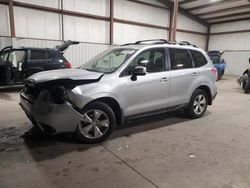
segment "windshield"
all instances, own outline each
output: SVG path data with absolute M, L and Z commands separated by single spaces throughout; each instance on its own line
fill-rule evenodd
M 89 71 L 99 72 L 106 73 L 110 73 L 114 71 L 119 67 L 136 52 L 136 49 L 128 48 L 118 48 L 120 49 L 115 49 L 109 50 L 101 54 L 84 65 L 79 68 L 85 69 Z

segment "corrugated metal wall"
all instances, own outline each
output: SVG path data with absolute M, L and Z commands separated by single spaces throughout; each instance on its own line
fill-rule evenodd
M 226 50 L 227 51 L 223 54 L 223 58 L 224 58 L 228 65 L 226 71 L 226 73 L 230 74 L 239 75 L 249 66 L 248 61 L 250 57 L 250 34 L 249 32 L 247 33 L 239 33 L 229 34 L 217 35 L 213 35 L 210 37 L 209 46 L 209 50 L 222 50 L 222 51 Z M 237 31 L 246 29 L 250 29 L 250 21 L 242 21 L 240 22 L 228 23 L 217 25 L 213 25 L 211 28 L 211 33 L 221 32 L 232 31 Z
M 9 16 L 8 6 L 6 5 L 0 5 L 0 26 L 1 24 L 0 31 L 0 35 L 3 36 L 10 36 L 9 18 L 8 14 Z
M 12 39 L 9 37 L 0 37 L 0 49 L 1 49 L 7 46 L 11 46 L 12 44 Z
M 115 0 L 114 9 L 114 17 L 119 19 L 132 21 L 149 24 L 155 25 L 163 27 L 169 27 L 169 11 L 165 9 L 160 9 L 155 7 L 151 7 L 129 1 L 123 0 Z M 148 39 L 163 38 L 168 38 L 168 31 L 165 29 L 158 29 L 140 26 L 131 25 L 122 23 L 114 23 L 114 44 L 120 44 L 132 42 L 140 40 Z M 156 3 L 156 1 L 152 1 L 149 3 Z
M 177 27 L 178 29 L 189 30 L 189 31 L 200 32 L 206 34 L 207 32 L 207 27 L 191 19 L 180 13 L 178 14 Z M 201 48 L 205 49 L 206 47 L 206 35 L 199 34 L 195 34 L 182 32 L 177 32 L 176 37 L 177 41 L 188 41 L 196 45 Z
M 126 20 L 148 24 L 159 26 L 160 28 L 147 27 L 124 23 L 114 23 L 114 44 L 121 44 L 145 39 L 168 38 L 168 30 L 163 28 L 169 27 L 170 14 L 169 10 L 141 4 L 125 0 L 114 0 L 114 17 L 118 19 Z M 15 29 L 17 38 L 0 37 L 0 48 L 8 45 L 19 46 L 44 47 L 54 47 L 62 42 L 62 22 L 60 14 L 21 7 L 14 6 Z M 80 65 L 97 54 L 109 48 L 109 21 L 104 21 L 80 17 L 74 16 L 64 15 L 64 40 L 79 40 L 81 45 L 73 46 L 65 53 L 66 58 L 76 67 Z M 63 0 L 64 10 L 72 11 L 100 16 L 104 16 L 109 17 L 110 13 L 109 4 L 109 0 Z M 180 14 L 178 21 L 178 28 L 202 32 L 206 33 L 206 27 Z M 10 36 L 10 32 L 8 6 L 4 5 L 0 5 L 0 36 Z M 204 36 L 200 35 L 177 32 L 177 40 L 183 40 L 190 41 L 204 48 L 206 40 Z M 15 1 L 59 9 L 61 8 L 60 0 L 17 0 Z M 155 0 L 140 0 L 140 1 L 149 3 L 164 7 L 164 5 Z

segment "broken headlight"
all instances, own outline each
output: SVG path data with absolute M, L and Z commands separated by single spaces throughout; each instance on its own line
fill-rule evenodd
M 65 99 L 65 92 L 66 92 L 64 87 L 62 86 L 56 86 L 49 89 L 50 98 L 51 102 L 58 104 L 60 104 L 64 103 Z

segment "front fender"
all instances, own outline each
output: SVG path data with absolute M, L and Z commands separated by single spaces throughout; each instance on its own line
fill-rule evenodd
M 86 105 L 92 101 L 96 100 L 100 98 L 109 97 L 107 98 L 112 98 L 118 102 L 120 97 L 111 92 L 103 92 L 95 93 L 94 95 L 90 95 L 92 94 L 87 92 L 85 93 L 80 93 L 79 91 L 75 90 L 70 92 L 67 95 L 68 98 L 70 103 L 71 103 L 78 108 L 81 109 Z

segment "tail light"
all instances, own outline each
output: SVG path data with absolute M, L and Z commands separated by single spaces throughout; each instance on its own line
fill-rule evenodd
M 66 68 L 72 68 L 72 64 L 67 61 L 65 61 Z
M 212 75 L 216 78 L 216 81 L 218 79 L 218 75 L 217 70 L 214 66 L 211 70 Z

